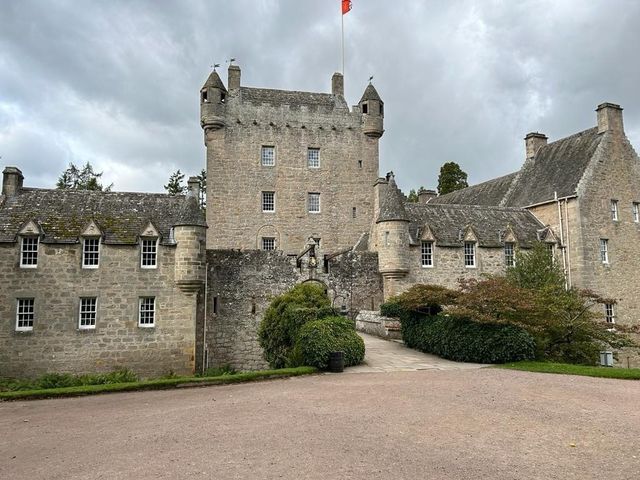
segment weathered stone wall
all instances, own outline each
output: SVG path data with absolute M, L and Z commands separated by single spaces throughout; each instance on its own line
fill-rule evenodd
M 190 374 L 194 370 L 196 295 L 186 295 L 174 285 L 176 247 L 159 245 L 158 269 L 140 269 L 139 246 L 101 245 L 100 266 L 96 269 L 81 269 L 81 244 L 40 244 L 37 269 L 19 268 L 19 244 L 1 244 L 0 249 L 0 376 L 33 376 L 52 371 L 83 373 L 90 372 L 106 372 L 118 367 L 126 367 L 143 376 L 158 376 L 172 371 L 179 374 Z M 33 332 L 16 332 L 16 298 L 35 298 L 35 319 Z M 95 296 L 98 300 L 96 329 L 84 330 L 78 329 L 79 297 Z M 138 328 L 138 304 L 140 296 L 156 296 L 156 328 Z
M 386 339 L 402 339 L 400 322 L 396 319 L 382 316 L 379 311 L 369 311 L 361 310 L 356 317 L 356 329 L 359 331 Z
M 309 279 L 309 269 L 304 261 L 302 270 L 296 267 L 295 257 L 286 256 L 283 252 L 224 250 L 209 250 L 207 254 L 208 272 L 208 284 L 206 328 L 206 355 L 209 367 L 227 365 L 240 370 L 253 370 L 267 367 L 257 337 L 257 329 L 266 309 L 273 298 L 283 293 L 297 284 Z M 329 273 L 324 273 L 321 261 L 313 277 L 326 285 L 328 293 L 335 307 L 340 310 L 344 307 L 354 315 L 362 308 L 378 308 L 382 298 L 382 294 L 376 254 L 369 252 L 349 252 L 329 261 Z
M 294 105 L 252 104 L 242 99 L 240 92 L 231 93 L 224 104 L 225 126 L 217 130 L 207 130 L 205 141 L 207 148 L 207 214 L 210 227 L 207 236 L 207 248 L 212 249 L 242 248 L 247 249 L 260 249 L 261 236 L 276 237 L 276 248 L 289 253 L 297 253 L 303 249 L 309 237 L 320 237 L 327 251 L 335 252 L 354 245 L 363 232 L 368 232 L 373 212 L 373 185 L 378 177 L 378 139 L 367 137 L 363 132 L 363 115 L 349 110 L 341 97 L 336 96 L 337 105 L 333 108 L 317 105 Z M 261 212 L 261 191 L 275 191 L 275 212 Z M 275 167 L 261 166 L 261 146 L 275 146 Z M 320 193 L 320 213 L 309 213 L 307 207 L 308 192 Z M 307 167 L 307 151 L 308 147 L 320 149 L 320 168 Z

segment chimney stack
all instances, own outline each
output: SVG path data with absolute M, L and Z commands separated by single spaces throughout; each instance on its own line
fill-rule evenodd
M 332 94 L 335 95 L 339 95 L 344 96 L 344 78 L 342 74 L 337 72 L 333 74 L 332 79 Z
M 16 167 L 11 167 L 9 166 L 4 169 L 3 174 L 2 195 L 9 197 L 15 196 L 23 186 L 23 181 L 24 177 L 20 169 Z
M 547 145 L 548 136 L 538 132 L 531 132 L 526 135 L 525 139 L 526 159 L 534 158 L 540 148 Z
M 230 64 L 228 68 L 228 91 L 236 91 L 240 89 L 241 75 L 241 70 L 239 66 Z
M 607 103 L 602 103 L 596 108 L 597 116 L 598 133 L 600 134 L 609 131 L 620 133 L 624 133 L 622 109 L 619 104 Z
M 428 203 L 431 199 L 437 197 L 437 194 L 435 190 L 427 189 L 421 189 L 418 193 L 418 201 L 420 204 L 424 204 Z
M 193 197 L 199 200 L 200 192 L 200 185 L 198 177 L 194 176 L 190 176 L 187 182 L 188 191 L 187 189 L 187 196 L 189 197 Z

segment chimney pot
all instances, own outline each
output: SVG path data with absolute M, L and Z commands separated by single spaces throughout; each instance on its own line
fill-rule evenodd
M 596 110 L 597 116 L 598 134 L 610 131 L 620 133 L 624 133 L 622 109 L 620 105 L 606 102 L 599 105 Z
M 236 91 L 240 89 L 241 77 L 241 70 L 239 66 L 235 65 L 230 65 L 228 68 L 228 91 Z
M 3 171 L 2 195 L 9 197 L 15 196 L 23 186 L 24 177 L 20 169 L 16 167 L 7 166 Z
M 548 137 L 542 133 L 536 132 L 531 132 L 526 135 L 525 140 L 526 159 L 534 158 L 540 148 L 547 145 Z

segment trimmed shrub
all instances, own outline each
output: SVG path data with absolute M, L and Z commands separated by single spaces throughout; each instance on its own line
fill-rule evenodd
M 480 363 L 503 363 L 524 360 L 529 360 L 535 358 L 535 340 L 523 329 L 514 325 L 502 324 L 479 323 L 465 318 L 446 316 L 439 316 L 423 317 L 412 315 L 401 315 L 402 336 L 406 346 L 428 353 L 432 353 L 447 359 L 458 361 Z
M 330 352 L 340 351 L 344 352 L 344 360 L 345 366 L 351 366 L 359 364 L 363 361 L 365 352 L 364 341 L 356 332 L 350 319 L 339 316 L 332 316 L 309 322 L 300 328 L 298 338 L 295 349 L 296 353 L 305 365 L 312 366 L 325 370 L 328 366 Z
M 258 329 L 258 336 L 259 342 L 263 349 L 265 358 L 272 368 L 282 368 L 300 365 L 300 357 L 293 351 L 297 338 L 299 329 L 308 322 L 336 314 L 335 310 L 331 307 L 329 299 L 324 292 L 324 288 L 320 284 L 304 283 L 296 286 L 286 293 L 275 298 L 268 307 Z

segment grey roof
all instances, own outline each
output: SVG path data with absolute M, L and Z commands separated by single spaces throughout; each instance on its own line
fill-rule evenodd
M 20 229 L 28 222 L 32 220 L 39 224 L 44 232 L 44 243 L 74 243 L 93 219 L 103 233 L 104 243 L 123 244 L 135 244 L 138 240 L 138 236 L 150 222 L 154 225 L 164 242 L 168 241 L 170 228 L 179 225 L 195 225 L 206 226 L 205 220 L 196 198 L 183 196 L 171 196 L 164 194 L 117 192 L 105 192 L 24 188 L 15 196 L 7 197 L 5 202 L 0 208 L 0 242 L 14 242 Z
M 516 177 L 518 172 L 515 172 L 510 174 L 462 189 L 443 195 L 433 198 L 428 202 L 431 204 L 455 204 L 496 206 L 500 204 Z
M 502 204 L 509 206 L 527 206 L 553 200 L 556 192 L 559 198 L 575 195 L 578 185 L 603 137 L 598 134 L 598 129 L 595 127 L 549 144 L 541 148 L 533 159 L 526 161 L 505 198 Z
M 224 85 L 217 72 L 214 70 L 210 75 L 204 85 L 203 88 L 207 87 L 211 87 L 218 88 L 226 92 L 227 90 Z
M 372 100 L 382 101 L 377 91 L 374 86 L 370 83 L 366 88 L 364 92 L 360 101 L 361 104 L 363 101 Z
M 418 239 L 426 226 L 430 228 L 438 245 L 459 247 L 464 245 L 464 237 L 467 227 L 471 227 L 477 238 L 479 246 L 488 247 L 499 247 L 503 245 L 504 234 L 510 227 L 522 248 L 530 247 L 538 238 L 538 233 L 545 227 L 526 209 L 515 208 L 484 206 L 423 204 L 417 203 L 407 203 L 405 207 L 410 218 L 410 233 L 413 239 Z
M 397 220 L 404 221 L 408 221 L 409 218 L 405 209 L 405 197 L 397 186 L 393 174 L 389 176 L 388 184 L 383 187 L 381 193 L 379 214 L 377 219 L 377 223 L 385 221 L 392 221 Z
M 261 104 L 267 104 L 275 106 L 285 105 L 294 106 L 300 106 L 304 105 L 311 106 L 318 106 L 332 109 L 335 107 L 347 107 L 346 101 L 339 95 L 335 95 L 327 93 L 320 93 L 282 90 L 247 87 L 240 87 L 242 101 L 260 105 Z

